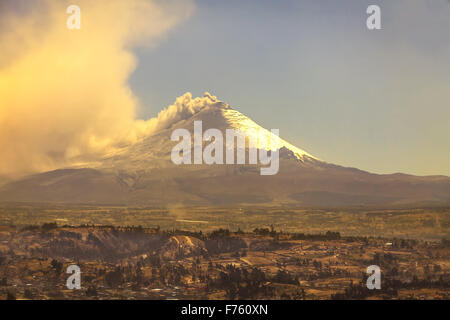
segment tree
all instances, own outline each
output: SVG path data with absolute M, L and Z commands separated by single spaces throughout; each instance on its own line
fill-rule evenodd
M 92 285 L 90 286 L 89 286 L 86 292 L 86 296 L 91 297 L 97 296 L 97 292 L 96 288 Z
M 6 300 L 16 300 L 16 297 L 14 293 L 10 291 L 7 292 Z
M 62 262 L 58 262 L 58 261 L 54 259 L 51 261 L 51 265 L 55 270 L 57 274 L 60 274 L 62 270 L 63 266 Z
M 33 299 L 34 297 L 33 293 L 32 292 L 30 289 L 26 288 L 24 291 L 24 297 L 28 299 Z

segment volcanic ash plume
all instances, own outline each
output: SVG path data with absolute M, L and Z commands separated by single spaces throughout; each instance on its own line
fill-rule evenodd
M 72 2 L 43 0 L 10 1 L 11 5 L 2 5 L 0 16 L 0 174 L 15 176 L 37 171 L 47 170 L 70 164 L 70 159 L 84 155 L 96 156 L 109 151 L 118 144 L 131 141 L 157 124 L 136 120 L 136 109 L 140 105 L 127 84 L 128 78 L 137 65 L 132 49 L 137 46 L 153 46 L 172 28 L 190 15 L 193 6 L 190 1 L 102 0 L 77 0 L 76 4 L 81 8 L 81 30 L 68 30 L 66 22 L 69 16 L 65 11 Z

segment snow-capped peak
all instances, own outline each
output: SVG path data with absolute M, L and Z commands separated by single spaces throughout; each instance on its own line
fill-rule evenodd
M 169 113 L 175 109 L 180 113 L 182 113 L 183 117 L 172 115 L 172 119 L 179 119 L 178 123 L 172 123 L 171 125 L 191 130 L 192 121 L 202 121 L 204 130 L 211 128 L 216 128 L 220 130 L 231 129 L 238 130 L 251 140 L 254 140 L 258 149 L 265 149 L 272 150 L 276 148 L 281 149 L 285 148 L 293 153 L 296 158 L 300 160 L 307 158 L 317 160 L 319 160 L 305 151 L 291 144 L 275 135 L 270 131 L 262 127 L 248 117 L 236 110 L 226 103 L 207 92 L 205 92 L 203 97 L 192 98 L 191 94 L 187 93 L 177 99 L 174 105 L 159 114 L 158 119 L 163 116 L 164 112 Z
M 258 149 L 273 150 L 277 148 L 281 151 L 280 156 L 285 153 L 288 157 L 297 159 L 303 162 L 307 160 L 320 160 L 305 151 L 296 147 L 262 127 L 246 116 L 209 93 L 205 93 L 203 97 L 192 98 L 191 93 L 187 93 L 176 99 L 175 103 L 160 112 L 158 116 L 144 122 L 145 126 L 150 129 L 143 130 L 144 134 L 137 141 L 110 154 L 102 160 L 100 166 L 121 168 L 132 167 L 145 168 L 152 167 L 154 163 L 161 165 L 163 160 L 168 158 L 175 143 L 170 138 L 172 131 L 181 128 L 193 132 L 195 121 L 201 121 L 203 132 L 210 128 L 218 129 L 224 134 L 227 129 L 235 129 L 238 135 L 242 134 Z
M 270 131 L 260 126 L 252 120 L 238 111 L 231 108 L 226 108 L 221 111 L 224 117 L 228 121 L 231 128 L 238 130 L 242 132 L 247 136 L 253 135 L 253 139 L 257 139 L 258 143 L 258 148 L 262 147 L 259 141 L 272 141 L 268 146 L 272 151 L 276 147 L 279 149 L 285 148 L 293 152 L 293 153 L 298 159 L 303 160 L 304 156 L 314 159 L 318 160 L 317 158 L 311 155 L 305 151 L 301 149 L 294 146 L 283 139 L 275 135 Z M 254 136 L 256 133 L 257 137 Z

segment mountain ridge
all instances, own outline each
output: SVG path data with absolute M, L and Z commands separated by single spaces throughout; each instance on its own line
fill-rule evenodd
M 203 131 L 214 127 L 222 131 L 229 129 L 239 129 L 246 133 L 250 129 L 261 129 L 264 134 L 272 134 L 252 120 L 207 92 L 202 99 L 184 95 L 177 100 L 176 104 L 161 112 L 158 117 L 157 130 L 133 143 L 98 161 L 82 166 L 74 166 L 32 175 L 0 186 L 0 202 L 112 203 L 135 205 L 168 205 L 172 204 L 195 205 L 206 205 L 271 203 L 315 206 L 332 205 L 342 206 L 354 205 L 405 204 L 423 202 L 450 205 L 450 178 L 445 176 L 415 176 L 401 173 L 391 174 L 375 174 L 355 168 L 349 168 L 322 161 L 279 137 L 280 156 L 279 173 L 273 176 L 260 176 L 260 164 L 220 165 L 175 165 L 170 158 L 171 150 L 176 143 L 169 138 L 174 129 L 183 128 L 192 131 L 194 121 L 202 121 Z

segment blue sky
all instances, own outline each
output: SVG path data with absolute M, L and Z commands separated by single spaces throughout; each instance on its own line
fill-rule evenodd
M 144 106 L 139 115 L 144 118 L 155 115 L 162 107 L 171 104 L 175 97 L 189 90 L 196 96 L 208 90 L 267 128 L 280 128 L 280 134 L 290 142 L 327 161 L 380 173 L 404 172 L 422 175 L 433 174 L 450 174 L 450 89 L 450 2 L 442 0 L 423 1 L 324 1 L 237 1 L 197 0 L 194 15 L 168 35 L 155 49 L 138 49 L 139 65 L 131 79 L 132 87 Z M 382 30 L 369 31 L 366 27 L 366 8 L 370 3 L 381 6 Z

